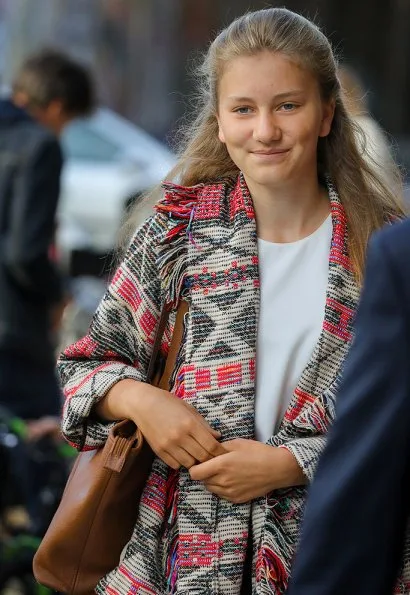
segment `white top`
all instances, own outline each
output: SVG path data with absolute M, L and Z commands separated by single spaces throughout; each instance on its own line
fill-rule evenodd
M 257 440 L 265 442 L 276 430 L 284 415 L 302 373 L 312 354 L 322 329 L 328 279 L 329 254 L 332 235 L 332 222 L 330 214 L 319 228 L 311 235 L 298 241 L 289 243 L 273 243 L 258 239 L 259 261 L 259 271 L 261 286 L 261 299 L 257 345 L 256 368 L 255 424 Z

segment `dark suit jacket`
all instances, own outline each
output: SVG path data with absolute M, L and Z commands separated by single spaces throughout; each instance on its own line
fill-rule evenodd
M 400 565 L 410 501 L 410 220 L 376 233 L 370 243 L 364 288 L 356 320 L 356 337 L 346 363 L 343 379 L 336 401 L 336 421 L 329 434 L 328 442 L 309 493 L 300 545 L 292 573 L 288 595 L 391 595 Z
M 60 276 L 49 257 L 49 250 L 54 234 L 56 210 L 59 194 L 62 157 L 58 140 L 9 101 L 3 99 L 0 103 L 0 350 L 13 351 L 31 358 L 52 361 L 54 355 L 50 339 L 50 307 L 62 298 L 62 286 Z

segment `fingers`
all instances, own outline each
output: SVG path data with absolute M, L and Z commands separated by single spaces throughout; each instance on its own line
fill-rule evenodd
M 217 477 L 221 470 L 221 460 L 217 458 L 213 458 L 206 462 L 196 465 L 190 469 L 190 475 L 193 480 L 204 481 L 204 482 L 209 481 Z
M 201 463 L 207 461 L 212 457 L 206 449 L 193 437 L 189 436 L 182 446 L 195 460 L 195 464 L 199 462 Z
M 182 467 L 189 469 L 196 464 L 196 460 L 184 449 L 180 447 L 175 447 L 170 451 L 160 451 L 156 453 L 168 466 L 175 470 L 178 470 Z
M 220 497 L 224 498 L 225 492 L 224 493 L 224 488 L 218 484 L 205 482 L 204 484 L 207 490 L 212 493 Z
M 239 451 L 243 450 L 244 451 L 248 451 L 249 449 L 249 445 L 252 441 L 248 439 L 244 439 L 238 438 L 240 439 L 235 439 L 227 441 L 224 442 L 224 445 L 225 451 L 230 452 Z
M 227 453 L 219 441 L 221 434 L 212 428 L 196 409 L 170 393 L 162 391 L 152 392 L 151 408 L 142 407 L 138 412 L 137 424 L 148 442 L 158 456 L 173 469 L 177 469 L 181 466 L 190 469 L 193 465 L 207 461 L 212 458 Z M 153 408 L 158 412 L 153 423 Z
M 164 463 L 170 467 L 175 470 L 179 470 L 181 466 L 180 464 L 174 457 L 167 453 L 156 453 L 161 459 Z
M 219 441 L 221 435 L 219 431 L 213 429 L 198 411 L 191 404 L 183 403 L 189 412 L 189 417 L 180 421 L 178 430 L 175 429 L 179 436 L 174 436 L 174 444 L 181 446 L 191 455 L 195 458 L 195 462 L 203 462 L 213 457 L 227 453 Z
M 226 453 L 227 452 L 222 445 L 204 426 L 198 425 L 196 433 L 191 433 L 191 435 L 201 446 L 208 454 L 210 456 L 207 458 L 212 458 Z
M 201 465 L 205 462 L 211 461 L 217 454 L 212 454 L 212 452 L 222 454 L 227 454 L 223 448 L 208 432 L 204 431 L 205 436 L 204 439 L 207 443 L 206 449 L 195 436 L 185 435 L 183 439 L 176 441 L 168 441 L 166 445 L 157 445 L 157 448 L 153 445 L 156 454 L 167 464 L 174 469 L 179 469 L 181 466 L 190 469 L 194 466 Z
M 208 491 L 216 495 L 220 498 L 226 500 L 235 504 L 242 504 L 247 502 L 252 499 L 245 494 L 241 494 L 239 490 L 233 489 L 228 489 L 216 483 L 205 483 L 205 486 Z
M 172 457 L 177 460 L 180 466 L 190 469 L 194 465 L 196 464 L 196 459 L 188 452 L 184 448 L 180 447 L 175 447 L 172 453 Z
M 186 436 L 184 440 L 178 445 L 173 445 L 167 449 L 166 454 L 178 463 L 178 468 L 181 466 L 190 469 L 199 463 L 210 461 L 213 457 L 193 436 Z M 162 455 L 166 453 L 161 453 L 161 458 L 165 459 Z

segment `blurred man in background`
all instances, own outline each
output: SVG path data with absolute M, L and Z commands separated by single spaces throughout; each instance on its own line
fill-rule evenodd
M 8 407 L 25 419 L 37 419 L 46 415 L 58 415 L 60 411 L 60 395 L 54 373 L 54 358 L 53 331 L 59 318 L 63 302 L 62 283 L 51 253 L 54 238 L 56 210 L 59 194 L 62 157 L 57 137 L 68 122 L 75 117 L 88 114 L 93 106 L 93 89 L 90 77 L 84 68 L 62 54 L 52 51 L 44 51 L 29 58 L 23 65 L 14 82 L 12 98 L 0 101 L 0 236 L 1 240 L 0 265 L 0 404 Z
M 61 405 L 60 391 L 55 374 L 55 337 L 65 300 L 62 280 L 53 257 L 53 247 L 62 163 L 62 155 L 58 138 L 65 125 L 74 118 L 88 114 L 93 109 L 94 93 L 91 77 L 84 68 L 59 52 L 46 50 L 28 58 L 15 78 L 11 98 L 0 100 L 0 378 L 0 407 L 27 421 L 28 438 L 36 439 L 58 430 Z

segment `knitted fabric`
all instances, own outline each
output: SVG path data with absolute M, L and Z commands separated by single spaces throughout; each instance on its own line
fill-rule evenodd
M 105 441 L 111 424 L 89 417 L 92 406 L 119 380 L 130 377 L 144 382 L 162 301 L 166 299 L 176 306 L 181 295 L 191 303 L 172 389 L 176 395 L 192 404 L 225 439 L 254 438 L 255 355 L 260 296 L 256 225 L 253 204 L 244 179 L 241 174 L 235 183 L 224 182 L 187 188 L 170 184 L 164 184 L 165 194 L 154 215 L 137 232 L 93 320 L 88 336 L 66 350 L 58 364 L 66 396 L 63 430 L 67 438 L 79 448 L 95 448 Z M 232 504 L 208 492 L 201 482 L 192 481 L 186 469 L 176 473 L 156 458 L 144 492 L 135 529 L 118 567 L 100 582 L 96 592 L 118 594 L 239 595 L 249 527 L 252 531 L 254 559 L 253 593 L 258 595 L 283 594 L 286 590 L 290 567 L 297 542 L 306 489 L 299 487 L 280 490 L 246 504 Z M 347 227 L 344 211 L 334 187 L 329 185 L 333 230 L 329 264 L 329 277 L 323 328 L 314 352 L 303 373 L 279 430 L 268 443 L 289 448 L 310 480 L 324 444 L 324 435 L 333 416 L 333 389 L 352 336 L 352 320 L 359 292 L 352 273 L 347 250 Z M 301 308 L 303 304 L 303 290 L 301 286 Z

